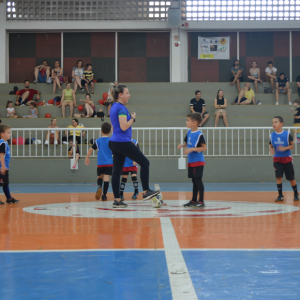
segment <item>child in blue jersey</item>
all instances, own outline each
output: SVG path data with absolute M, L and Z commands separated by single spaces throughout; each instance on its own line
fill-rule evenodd
M 9 175 L 10 153 L 10 149 L 8 144 L 7 141 L 11 139 L 11 128 L 7 125 L 1 124 L 0 127 L 0 186 L 4 187 L 3 188 L 3 191 L 6 197 L 6 203 L 10 204 L 14 204 L 20 201 L 15 199 L 10 195 L 9 184 Z M 5 204 L 1 201 L 0 200 L 0 204 L 2 205 Z
M 193 186 L 193 195 L 192 200 L 187 203 L 183 205 L 183 207 L 190 208 L 204 208 L 204 186 L 202 181 L 203 171 L 205 163 L 203 152 L 207 150 L 205 139 L 202 132 L 197 129 L 202 120 L 200 113 L 192 113 L 187 116 L 186 124 L 187 128 L 190 128 L 184 140 L 185 143 L 178 145 L 178 149 L 185 148 L 184 153 L 186 155 L 188 155 L 188 178 L 192 178 Z M 196 200 L 199 192 L 199 197 L 198 201 Z
M 138 187 L 137 172 L 138 171 L 137 167 L 137 163 L 127 157 L 126 158 L 122 172 L 122 178 L 120 186 L 120 194 L 121 200 L 125 201 L 124 197 L 124 193 L 125 187 L 129 173 L 130 171 L 134 189 L 134 193 L 132 197 L 133 200 L 136 200 L 139 193 L 138 191 Z M 134 145 L 139 148 L 138 142 L 134 139 L 131 140 Z
M 299 201 L 299 197 L 297 189 L 297 185 L 294 176 L 294 170 L 292 160 L 293 162 L 291 151 L 294 147 L 293 141 L 293 137 L 289 133 L 289 132 L 282 129 L 284 122 L 282 117 L 277 116 L 273 118 L 272 123 L 273 129 L 275 130 L 270 136 L 270 143 L 269 141 L 270 149 L 270 154 L 273 155 L 273 165 L 274 165 L 277 187 L 279 195 L 275 200 L 276 202 L 283 201 L 284 197 L 282 193 L 282 179 L 284 173 L 286 178 L 290 182 L 294 192 L 294 201 Z
M 101 129 L 102 136 L 96 140 L 92 147 L 89 150 L 86 157 L 85 162 L 86 166 L 90 164 L 89 156 L 91 155 L 94 150 L 98 150 L 97 161 L 97 174 L 98 178 L 97 182 L 98 186 L 95 198 L 98 200 L 100 199 L 102 192 L 102 184 L 104 181 L 103 190 L 102 201 L 107 201 L 107 193 L 109 185 L 109 178 L 112 174 L 113 166 L 112 152 L 108 145 L 110 140 L 109 135 L 111 131 L 111 124 L 106 122 L 102 124 Z

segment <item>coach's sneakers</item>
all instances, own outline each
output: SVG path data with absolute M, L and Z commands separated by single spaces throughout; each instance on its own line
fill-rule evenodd
M 124 201 L 120 201 L 114 200 L 112 207 L 115 208 L 126 208 L 128 206 Z
M 0 205 L 4 205 L 5 203 L 1 201 L 0 200 Z
M 294 201 L 299 201 L 299 194 L 298 193 L 294 195 Z
M 196 208 L 196 206 L 198 203 L 199 202 L 195 202 L 191 200 L 192 201 L 190 201 L 182 206 L 185 208 Z
M 100 198 L 102 194 L 102 187 L 99 186 L 98 188 L 95 196 L 96 200 L 100 200 Z
M 143 193 L 143 201 L 148 200 L 157 195 L 162 191 L 159 190 L 153 191 L 149 189 L 144 195 Z
M 197 208 L 204 208 L 205 206 L 206 205 L 202 202 L 198 201 L 194 207 Z
M 284 200 L 284 196 L 283 195 L 279 195 L 275 200 L 275 202 L 285 201 Z
M 13 198 L 12 198 L 8 200 L 6 200 L 7 205 L 8 204 L 14 204 L 19 202 L 20 201 Z

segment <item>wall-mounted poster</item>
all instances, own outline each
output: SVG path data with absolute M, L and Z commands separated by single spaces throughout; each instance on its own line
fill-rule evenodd
M 207 60 L 211 59 L 220 60 L 226 60 L 230 59 L 230 37 L 200 37 L 199 35 L 198 40 L 198 60 L 202 59 Z

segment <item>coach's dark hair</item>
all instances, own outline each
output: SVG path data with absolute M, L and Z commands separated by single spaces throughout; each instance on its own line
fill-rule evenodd
M 191 119 L 193 121 L 197 122 L 198 125 L 198 127 L 202 120 L 202 117 L 200 113 L 194 112 L 196 113 L 191 113 L 186 116 Z
M 71 120 L 74 120 L 77 124 L 78 126 L 79 122 L 78 119 L 74 118 Z
M 282 72 L 278 75 L 280 76 L 284 75 L 285 77 L 285 73 L 283 72 Z
M 273 66 L 273 62 L 272 61 L 268 61 L 267 65 L 272 64 Z
M 101 127 L 101 130 L 103 134 L 109 134 L 111 131 L 111 125 L 110 123 L 104 122 Z
M 298 103 L 296 104 L 300 105 L 300 100 L 298 99 L 297 99 L 292 102 L 294 103 Z
M 280 116 L 276 116 L 272 119 L 276 119 L 275 118 L 279 120 L 280 123 L 284 123 L 284 121 L 282 117 Z
M 113 96 L 114 101 L 117 101 L 120 93 L 124 93 L 125 88 L 127 88 L 127 86 L 125 85 L 117 85 L 119 86 L 114 86 L 112 94 Z
M 25 82 L 23 83 L 29 82 L 31 82 L 27 79 L 23 81 Z
M 196 96 L 199 92 L 200 93 L 202 92 L 200 90 L 196 90 L 195 93 Z
M 2 124 L 0 126 L 0 136 L 1 138 L 1 133 L 5 133 L 6 130 L 12 128 L 8 125 Z

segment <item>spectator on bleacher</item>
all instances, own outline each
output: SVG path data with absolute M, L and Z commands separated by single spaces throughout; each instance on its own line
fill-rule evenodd
M 201 91 L 197 90 L 195 92 L 195 98 L 191 99 L 190 104 L 190 108 L 192 113 L 197 112 L 201 114 L 202 118 L 202 120 L 200 124 L 199 123 L 199 127 L 202 127 L 205 122 L 207 122 L 209 115 L 205 110 L 205 103 L 204 99 L 201 98 Z
M 86 94 L 85 99 L 85 100 L 82 99 L 79 101 L 84 103 L 85 110 L 86 110 L 85 114 L 74 114 L 75 119 L 76 118 L 87 117 L 95 117 L 96 115 L 94 102 L 91 99 L 91 98 L 90 94 Z
M 111 92 L 111 87 L 114 86 L 118 86 L 119 85 L 118 81 L 114 81 L 114 82 L 110 84 L 110 86 L 108 90 L 108 96 Z
M 267 82 L 270 81 L 272 88 L 272 93 L 274 93 L 275 89 L 275 82 L 277 78 L 276 75 L 277 69 L 273 66 L 273 62 L 271 61 L 270 60 L 267 64 L 268 66 L 265 70 L 266 76 L 266 80 Z
M 76 102 L 76 98 L 75 93 L 73 89 L 71 89 L 71 84 L 69 83 L 66 84 L 66 89 L 64 89 L 62 93 L 61 104 L 58 106 L 61 107 L 63 118 L 65 118 L 65 108 L 66 106 L 70 106 L 70 115 L 71 119 L 73 117 L 74 107 L 77 107 Z
M 94 94 L 94 84 L 93 80 L 94 78 L 94 74 L 92 70 L 92 64 L 87 64 L 86 67 L 86 69 L 83 74 L 83 79 L 81 81 L 82 86 L 84 85 L 88 94 L 89 94 L 89 90 L 88 85 L 91 85 L 92 94 Z
M 240 62 L 239 60 L 235 60 L 235 61 L 232 68 L 231 69 L 232 76 L 230 80 L 232 85 L 236 84 L 238 91 L 239 93 L 240 91 L 240 82 L 242 82 L 244 81 L 243 74 L 243 69 L 244 68 L 240 67 Z
M 249 80 L 254 82 L 255 88 L 256 93 L 258 93 L 258 83 L 263 83 L 263 82 L 260 78 L 260 70 L 261 69 L 257 68 L 257 63 L 258 62 L 254 61 L 252 63 L 252 68 L 249 69 L 250 75 L 248 77 Z
M 52 129 L 51 130 L 47 132 L 46 139 L 44 144 L 47 145 L 49 145 L 49 141 L 50 139 L 50 144 L 58 145 L 59 137 L 60 130 L 54 130 L 60 127 L 57 126 L 57 120 L 58 119 L 54 118 L 51 120 L 51 124 L 48 128 Z
M 18 118 L 18 117 L 13 106 L 13 102 L 10 100 L 9 99 L 6 105 L 7 114 L 7 118 Z
M 16 101 L 15 105 L 17 106 L 21 105 L 22 106 L 28 105 L 32 102 L 34 102 L 33 99 L 33 97 L 36 93 L 36 100 L 39 101 L 40 99 L 41 92 L 38 91 L 33 89 L 30 89 L 30 83 L 28 79 L 27 78 L 24 82 L 25 89 L 20 90 L 18 95 Z
M 42 64 L 42 65 L 37 66 L 34 68 L 34 72 L 35 80 L 32 82 L 37 83 L 46 83 L 49 77 L 50 77 L 50 72 L 51 68 L 52 67 L 48 66 L 48 62 L 45 59 Z
M 65 144 L 69 143 L 67 142 L 74 139 L 73 138 L 74 130 L 66 130 L 65 132 L 65 136 L 63 137 L 62 138 L 63 143 Z M 81 144 L 81 137 L 83 138 L 85 135 L 86 131 L 82 131 L 82 136 L 81 134 L 81 130 L 76 130 L 75 132 L 75 136 L 76 142 L 77 144 Z M 71 125 L 67 127 L 71 129 L 78 128 L 87 128 L 79 124 L 78 119 L 74 118 L 71 122 L 72 125 Z
M 214 115 L 215 117 L 215 127 L 217 127 L 219 120 L 220 117 L 224 118 L 223 119 L 223 121 L 226 127 L 228 127 L 228 123 L 226 110 L 227 106 L 227 101 L 225 97 L 224 99 L 224 95 L 223 90 L 218 90 L 217 95 L 217 96 L 214 101 L 214 105 L 216 110 Z
M 57 85 L 61 91 L 62 89 L 61 84 L 63 84 L 63 70 L 60 66 L 60 65 L 59 61 L 55 61 L 55 66 L 53 70 L 52 68 L 52 76 L 51 78 L 53 82 L 53 94 L 55 94 L 56 88 Z
M 31 104 L 30 102 L 30 113 L 29 115 L 25 115 L 24 118 L 37 118 L 38 116 L 38 112 L 37 108 L 36 103 L 32 102 Z
M 79 86 L 82 92 L 84 89 L 81 83 L 81 81 L 83 78 L 83 74 L 85 70 L 83 67 L 83 63 L 82 60 L 78 60 L 76 64 L 77 66 L 73 68 L 72 73 L 72 81 L 74 84 L 74 89 L 75 95 L 78 87 Z
M 279 77 L 276 80 L 276 105 L 278 105 L 279 95 L 280 94 L 287 94 L 288 99 L 289 103 L 289 105 L 292 105 L 291 100 L 291 95 L 289 85 L 289 81 L 287 77 L 285 77 L 285 73 L 283 72 L 281 72 Z
M 111 106 L 112 106 L 114 101 L 113 100 L 113 90 L 115 86 L 114 84 L 111 84 L 108 95 L 107 100 L 105 100 L 104 105 L 106 105 L 108 110 L 108 117 L 110 116 L 110 112 Z
M 240 105 L 245 105 L 256 104 L 255 94 L 253 90 L 250 88 L 250 84 L 251 83 L 247 82 L 244 88 L 242 88 L 238 96 L 234 102 L 231 104 Z M 258 101 L 257 104 L 258 105 L 262 104 Z
M 298 75 L 296 79 L 296 83 L 298 88 L 298 94 L 300 97 L 300 75 Z

